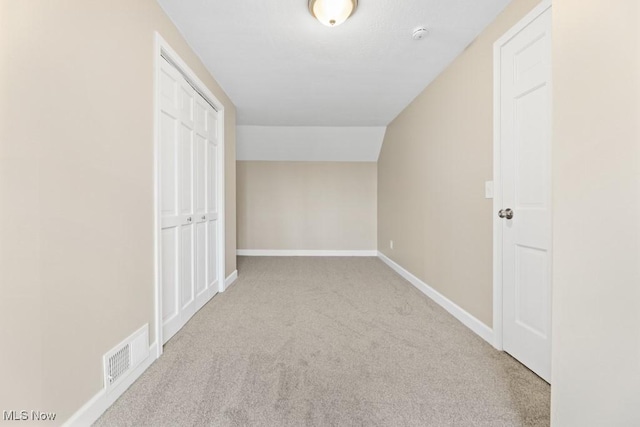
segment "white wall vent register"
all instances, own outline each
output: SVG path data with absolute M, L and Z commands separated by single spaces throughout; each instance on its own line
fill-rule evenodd
M 104 372 L 104 384 L 107 392 L 114 388 L 133 370 L 144 360 L 148 357 L 149 351 L 149 329 L 148 324 L 146 324 L 133 334 L 103 356 Z

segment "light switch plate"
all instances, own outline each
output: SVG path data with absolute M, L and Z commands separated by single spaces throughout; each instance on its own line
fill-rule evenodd
M 493 181 L 486 181 L 485 184 L 485 198 L 488 199 L 493 199 L 494 195 L 494 185 Z

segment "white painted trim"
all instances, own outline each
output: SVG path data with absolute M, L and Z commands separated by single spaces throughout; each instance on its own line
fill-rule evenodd
M 225 280 L 225 289 L 229 288 L 237 279 L 238 277 L 238 271 L 236 270 L 230 274 Z
M 226 248 L 225 231 L 225 146 L 224 130 L 225 113 L 224 106 L 162 37 L 159 33 L 155 31 L 154 56 L 154 100 L 153 104 L 154 128 L 154 253 L 154 286 L 155 342 L 159 344 L 156 350 L 158 358 L 162 353 L 163 342 L 162 331 L 162 295 L 160 287 L 161 269 L 161 264 L 159 259 L 161 226 L 160 217 L 160 191 L 159 142 L 160 81 L 161 55 L 164 53 L 186 78 L 217 111 L 218 121 L 218 143 L 219 151 L 216 180 L 218 187 L 217 197 L 218 215 L 218 273 L 218 292 L 223 292 L 225 288 L 225 252 Z
M 148 357 L 142 362 L 128 375 L 123 380 L 118 386 L 112 389 L 107 393 L 105 388 L 102 389 L 87 402 L 66 421 L 62 425 L 66 427 L 79 426 L 88 426 L 93 424 L 143 373 L 157 358 L 157 343 L 153 343 L 150 347 Z
M 428 285 L 398 264 L 379 251 L 377 255 L 381 260 L 428 297 L 439 305 L 479 336 L 490 344 L 494 343 L 494 334 L 492 329 L 453 302 Z
M 159 140 L 160 136 L 159 130 L 160 122 L 160 116 L 159 99 L 161 48 L 159 36 L 156 32 L 154 42 L 154 68 L 153 83 L 154 87 L 153 100 L 153 139 L 154 143 L 153 154 L 153 192 L 154 214 L 153 223 L 154 251 L 153 255 L 154 259 L 154 313 L 155 343 L 162 342 L 161 322 L 162 316 L 161 310 L 162 304 L 162 294 L 160 290 L 161 265 L 159 252 L 160 246 L 161 223 L 160 216 L 160 206 L 159 202 L 160 194 L 159 182 L 160 170 Z M 162 344 L 156 347 L 156 359 L 162 355 Z
M 494 52 L 495 54 L 495 49 L 503 46 L 548 9 L 552 7 L 552 0 L 541 0 L 539 4 L 534 8 L 517 23 L 498 39 L 494 44 Z
M 552 0 L 542 0 L 540 4 L 537 6 L 494 43 L 493 48 L 494 91 L 493 114 L 494 119 L 493 126 L 493 170 L 494 192 L 492 217 L 493 221 L 493 333 L 494 337 L 493 346 L 499 350 L 503 350 L 503 294 L 502 271 L 502 221 L 498 218 L 497 213 L 503 206 L 502 182 L 501 167 L 502 169 L 500 132 L 501 116 L 501 95 L 500 91 L 501 75 L 501 49 L 509 41 L 552 6 Z
M 375 257 L 379 253 L 375 250 L 285 250 L 237 249 L 237 256 L 286 256 L 290 257 L 295 256 L 301 256 L 312 257 L 316 256 L 333 257 Z
M 492 307 L 493 313 L 494 347 L 499 350 L 503 350 L 503 344 L 502 319 L 503 315 L 502 302 L 502 223 L 496 213 L 502 208 L 502 202 L 501 147 L 500 131 L 501 127 L 501 93 L 500 89 L 501 77 L 501 58 L 500 51 L 503 44 L 498 44 L 500 40 L 494 44 L 493 64 L 494 78 L 493 87 L 494 97 L 493 104 L 494 108 L 493 139 L 493 171 L 494 193 L 492 212 L 493 236 L 493 303 Z

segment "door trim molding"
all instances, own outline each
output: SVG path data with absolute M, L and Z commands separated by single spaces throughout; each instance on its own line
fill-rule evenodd
M 542 14 L 552 7 L 552 0 L 542 0 L 540 4 L 535 7 L 516 24 L 495 42 L 493 46 L 493 69 L 494 73 L 493 104 L 493 170 L 494 192 L 492 217 L 493 231 L 493 346 L 499 350 L 503 351 L 503 293 L 502 270 L 502 221 L 498 218 L 497 213 L 502 207 L 501 144 L 500 132 L 501 118 L 501 94 L 500 90 L 501 76 L 501 50 L 508 42 Z
M 223 292 L 226 288 L 225 265 L 225 152 L 224 128 L 225 116 L 224 106 L 157 31 L 155 32 L 154 53 L 154 99 L 153 103 L 154 131 L 154 169 L 153 173 L 154 193 L 154 333 L 156 348 L 156 357 L 160 357 L 163 351 L 162 320 L 162 308 L 160 246 L 161 225 L 160 206 L 160 160 L 159 151 L 160 143 L 159 139 L 160 115 L 160 76 L 162 56 L 168 58 L 174 67 L 183 74 L 189 83 L 216 109 L 218 117 L 218 145 L 219 153 L 216 165 L 218 169 L 216 174 L 217 190 L 218 222 L 218 242 L 217 246 L 218 262 L 218 292 Z

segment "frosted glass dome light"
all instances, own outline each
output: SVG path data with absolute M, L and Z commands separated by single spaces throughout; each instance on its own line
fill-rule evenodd
M 358 1 L 356 0 L 309 0 L 309 9 L 311 14 L 323 24 L 330 27 L 338 26 L 348 19 L 356 10 Z

